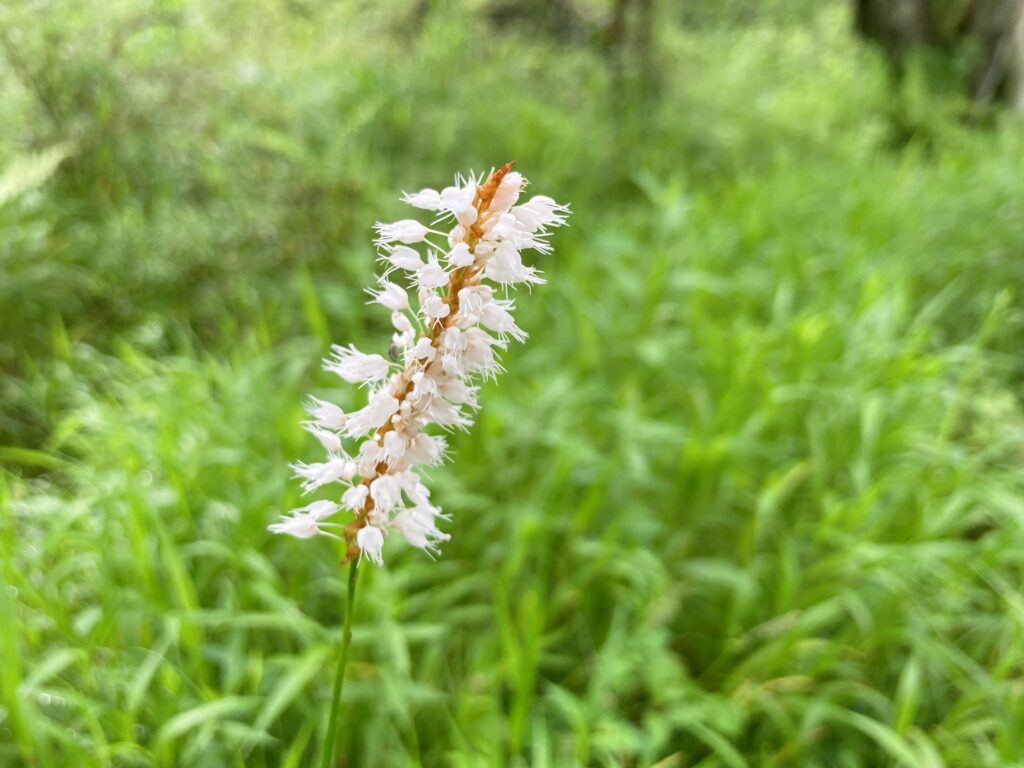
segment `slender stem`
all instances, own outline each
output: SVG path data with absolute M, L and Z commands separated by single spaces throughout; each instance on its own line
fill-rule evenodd
M 346 666 L 351 638 L 351 628 L 358 574 L 358 560 L 353 560 L 350 565 L 347 592 L 347 603 L 344 618 L 342 639 L 337 668 L 334 679 L 332 701 L 329 717 L 327 734 L 322 750 L 321 768 L 331 768 L 336 747 L 338 724 L 340 717 L 340 704 Z

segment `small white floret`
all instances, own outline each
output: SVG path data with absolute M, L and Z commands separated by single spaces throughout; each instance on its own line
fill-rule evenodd
M 418 270 L 416 277 L 417 285 L 422 289 L 432 289 L 439 288 L 448 284 L 450 278 L 447 272 L 435 261 L 429 261 Z
M 423 261 L 419 253 L 415 250 L 407 246 L 401 245 L 393 247 L 387 255 L 382 257 L 394 268 L 410 271 L 414 271 L 418 269 L 423 265 Z
M 343 427 L 347 417 L 343 410 L 335 404 L 311 396 L 304 407 L 317 425 L 324 429 L 335 430 Z
M 378 233 L 377 245 L 385 245 L 396 241 L 407 245 L 424 241 L 431 230 L 419 222 L 413 219 L 408 219 L 390 223 L 379 223 L 374 227 Z
M 356 537 L 356 542 L 361 552 L 361 556 L 364 555 L 379 566 L 383 566 L 382 551 L 384 540 L 383 532 L 378 528 L 371 525 L 367 525 L 359 530 Z
M 373 396 L 369 404 L 361 410 L 351 413 L 344 428 L 347 436 L 357 438 L 381 427 L 398 410 L 399 404 L 398 400 L 386 390 L 381 390 Z
M 390 512 L 401 500 L 401 488 L 393 475 L 382 474 L 370 483 L 370 493 L 376 507 L 385 513 Z
M 342 448 L 341 438 L 335 432 L 323 429 L 315 422 L 304 422 L 303 425 L 305 429 L 316 437 L 325 450 L 334 453 L 340 452 Z
M 299 515 L 292 517 L 288 517 L 282 516 L 280 522 L 269 525 L 267 529 L 274 533 L 289 535 L 301 539 L 308 539 L 322 533 L 316 520 L 309 516 L 305 515 Z
M 534 196 L 526 204 L 513 208 L 511 212 L 515 217 L 519 225 L 528 233 L 534 233 L 549 227 L 556 227 L 564 224 L 570 211 L 568 206 L 560 205 L 548 196 Z
M 433 189 L 425 188 L 416 193 L 404 193 L 402 198 L 404 202 L 420 209 L 436 211 L 440 209 L 442 204 L 440 193 Z
M 409 308 L 409 303 L 407 291 L 396 284 L 384 279 L 379 280 L 380 287 L 378 290 L 368 289 L 368 291 L 373 298 L 373 301 L 380 304 L 393 311 L 401 311 Z
M 345 479 L 345 475 L 349 472 L 349 460 L 341 457 L 331 456 L 327 462 L 307 464 L 303 462 L 297 462 L 291 465 L 295 477 L 304 479 L 302 488 L 306 492 L 310 492 L 326 484 L 335 482 Z
M 351 511 L 356 512 L 362 509 L 365 504 L 368 494 L 368 487 L 363 484 L 358 484 L 350 487 L 342 496 L 341 503 L 343 507 Z
M 350 383 L 366 383 L 382 379 L 387 376 L 389 368 L 388 361 L 379 354 L 364 354 L 351 345 L 344 347 L 337 345 L 332 345 L 333 356 L 325 361 L 324 369 L 335 373 Z
M 467 267 L 473 264 L 475 260 L 475 255 L 470 250 L 468 245 L 464 242 L 459 242 L 454 245 L 448 255 L 448 262 L 453 267 L 460 268 Z
M 300 508 L 290 511 L 288 516 L 281 516 L 280 522 L 269 525 L 268 528 L 271 532 L 289 535 L 302 539 L 308 539 L 318 535 L 325 535 L 334 538 L 339 538 L 321 529 L 321 525 L 331 526 L 333 524 L 323 524 L 323 520 L 337 513 L 339 509 L 338 505 L 328 500 L 319 500 Z
M 450 306 L 435 294 L 430 294 L 421 302 L 421 310 L 427 321 L 441 319 L 450 315 Z

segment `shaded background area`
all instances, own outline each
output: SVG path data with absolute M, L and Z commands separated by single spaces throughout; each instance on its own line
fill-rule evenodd
M 536 192 L 571 202 L 576 213 L 540 265 L 550 282 L 518 302 L 530 342 L 507 355 L 508 375 L 484 388 L 478 428 L 452 439 L 454 462 L 432 473 L 433 494 L 452 516 L 452 539 L 438 561 L 389 543 L 385 570 L 365 569 L 346 704 L 345 751 L 348 766 L 1006 766 L 1024 759 L 1021 661 L 1024 650 L 1024 303 L 1024 128 L 1019 120 L 1024 23 L 1019 2 L 663 0 L 384 0 L 380 3 L 63 1 L 11 3 L 0 9 L 0 673 L 0 765 L 305 766 L 317 756 L 344 591 L 331 544 L 272 539 L 264 526 L 300 499 L 286 463 L 320 454 L 298 425 L 308 391 L 353 405 L 355 394 L 318 369 L 330 341 L 386 346 L 388 316 L 363 304 L 373 268 L 372 222 L 405 216 L 398 194 L 516 159 Z

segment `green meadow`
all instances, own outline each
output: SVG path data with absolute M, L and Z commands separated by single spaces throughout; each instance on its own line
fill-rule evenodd
M 688 15 L 660 3 L 654 24 L 611 46 L 593 30 L 608 27 L 611 2 L 570 2 L 587 25 L 568 28 L 546 4 L 461 0 L 328 3 L 324 0 L 15 1 L 0 14 L 0 767 L 316 766 L 343 617 L 346 572 L 334 541 L 274 537 L 265 526 L 303 499 L 288 462 L 321 460 L 322 449 L 300 426 L 309 392 L 357 408 L 359 392 L 320 367 L 332 341 L 382 352 L 391 332 L 387 311 L 365 303 L 375 267 L 372 224 L 409 216 L 399 194 L 514 161 L 537 192 L 572 204 L 571 225 L 553 236 L 554 254 L 535 259 L 549 283 L 517 296 L 518 321 L 531 337 L 504 355 L 505 375 L 483 387 L 478 425 L 451 437 L 452 461 L 428 475 L 451 537 L 436 560 L 389 538 L 383 569 L 363 562 L 338 753 L 341 766 L 952 768 L 1024 766 L 1024 122 L 996 106 L 979 111 L 920 63 L 895 82 L 880 52 L 855 36 L 848 2 L 696 3 Z

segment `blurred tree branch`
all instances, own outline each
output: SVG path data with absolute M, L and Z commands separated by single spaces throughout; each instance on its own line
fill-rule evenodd
M 44 73 L 34 70 L 22 55 L 7 26 L 3 24 L 0 28 L 0 47 L 15 76 L 25 84 L 35 95 L 39 103 L 51 120 L 55 128 L 59 131 L 65 123 L 54 89 Z

